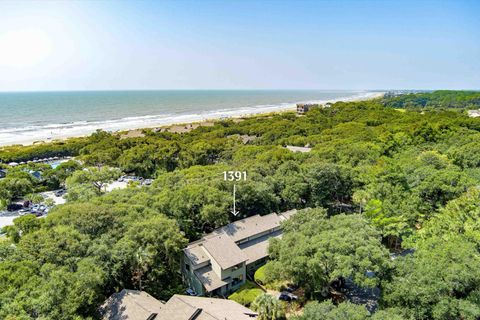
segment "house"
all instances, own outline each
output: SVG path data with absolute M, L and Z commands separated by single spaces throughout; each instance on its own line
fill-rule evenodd
M 185 283 L 200 296 L 206 295 L 211 296 L 215 295 L 224 296 L 238 289 L 246 280 L 247 275 L 251 275 L 261 266 L 265 263 L 268 256 L 268 249 L 269 239 L 275 237 L 279 238 L 282 234 L 281 222 L 287 219 L 297 211 L 293 210 L 278 214 L 274 213 L 263 216 L 257 215 L 231 223 L 216 230 L 197 241 L 191 243 L 183 250 L 184 254 L 182 265 L 182 273 Z
M 259 314 L 247 308 L 232 300 L 212 298 L 187 296 L 183 295 L 175 295 L 169 299 L 164 308 L 157 319 L 160 320 L 255 320 Z
M 307 112 L 312 108 L 317 106 L 319 105 L 313 104 L 297 103 L 296 106 L 297 114 L 303 114 Z
M 169 299 L 165 304 L 143 291 L 129 290 L 124 289 L 121 292 L 115 293 L 103 303 L 99 310 L 103 320 L 251 320 L 256 318 L 258 314 L 247 308 L 231 300 L 175 295 Z

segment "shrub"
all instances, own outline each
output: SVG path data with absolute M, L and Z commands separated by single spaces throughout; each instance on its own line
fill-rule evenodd
M 262 289 L 261 289 L 253 283 L 249 281 L 248 281 L 243 285 L 241 286 L 239 290 L 228 297 L 229 300 L 232 300 L 238 303 L 248 307 L 257 297 L 263 293 Z
M 254 273 L 254 278 L 255 282 L 256 282 L 262 285 L 265 285 L 266 283 L 265 265 L 256 270 L 255 275 Z

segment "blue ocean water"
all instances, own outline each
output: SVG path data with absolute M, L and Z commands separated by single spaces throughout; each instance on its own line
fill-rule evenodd
M 0 93 L 0 145 L 32 142 L 36 140 L 47 140 L 88 134 L 98 129 L 114 131 L 201 120 L 206 119 L 258 113 L 292 108 L 296 102 L 329 101 L 350 99 L 373 94 L 369 92 L 347 91 L 283 90 L 169 90 L 167 91 L 87 91 L 65 92 L 10 92 Z

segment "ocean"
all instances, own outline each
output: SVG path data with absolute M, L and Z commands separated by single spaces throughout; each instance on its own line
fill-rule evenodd
M 359 99 L 375 95 L 375 92 L 357 91 L 280 90 L 165 90 L 163 91 L 85 91 L 63 92 L 8 92 L 0 93 L 0 145 L 22 144 L 70 137 L 87 135 L 98 129 L 109 131 L 116 131 L 198 121 L 208 119 L 230 117 L 291 109 L 299 102 L 320 102 Z

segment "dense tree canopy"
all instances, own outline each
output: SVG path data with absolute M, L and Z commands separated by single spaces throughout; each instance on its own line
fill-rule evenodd
M 463 91 L 463 92 L 447 90 L 440 90 L 432 93 L 416 93 L 401 95 L 397 97 L 388 99 L 385 100 L 385 105 L 397 108 L 413 107 L 450 108 L 480 108 L 480 92 L 474 91 Z
M 0 168 L 7 170 L 6 178 L 0 179 L 0 209 L 13 201 L 36 198 L 37 193 L 67 185 L 68 203 L 58 206 L 41 220 L 29 215 L 15 219 L 15 225 L 2 229 L 6 236 L 0 238 L 0 319 L 86 319 L 95 317 L 97 307 L 111 293 L 124 288 L 142 289 L 165 301 L 173 294 L 185 292 L 178 272 L 181 250 L 188 241 L 197 240 L 202 234 L 235 219 L 296 208 L 302 210 L 284 225 L 284 237 L 271 243 L 271 260 L 266 268 L 266 277 L 295 283 L 305 289 L 309 300 L 300 319 L 479 319 L 480 193 L 480 118 L 468 118 L 464 108 L 479 108 L 479 92 L 439 92 L 404 95 L 371 101 L 337 103 L 328 108 L 316 108 L 299 117 L 292 112 L 218 121 L 213 125 L 178 134 L 144 129 L 142 136 L 129 137 L 119 133 L 96 132 L 89 137 L 22 147 L 16 146 L 0 148 Z M 334 306 L 329 299 L 335 292 L 335 282 L 348 280 L 361 287 L 378 287 L 381 291 L 379 310 L 372 316 L 361 306 L 346 302 Z M 136 186 L 105 193 L 105 186 L 122 174 L 133 174 L 156 179 L 150 187 Z M 230 170 L 247 171 L 247 180 L 236 182 L 238 216 L 231 215 L 233 182 L 223 181 L 223 172 Z M 11 161 L 19 162 L 56 156 L 75 156 L 73 160 L 56 167 L 31 162 L 14 167 L 5 164 Z M 310 146 L 310 153 L 298 153 L 285 149 L 287 145 Z M 31 172 L 41 172 L 39 179 Z
M 387 305 L 402 307 L 405 313 L 415 319 L 464 319 L 472 320 L 480 318 L 480 258 L 478 250 L 474 244 L 466 241 L 459 236 L 451 235 L 447 241 L 436 237 L 430 238 L 418 245 L 414 254 L 403 258 L 399 258 L 396 262 L 396 273 L 391 282 L 386 285 L 384 299 Z
M 379 232 L 369 225 L 364 217 L 356 214 L 346 215 L 342 214 L 328 217 L 323 209 L 307 209 L 299 212 L 289 220 L 284 223 L 284 233 L 281 240 L 272 239 L 269 247 L 271 260 L 266 266 L 266 273 L 275 279 L 290 280 L 306 288 L 308 293 L 318 297 L 327 296 L 333 289 L 331 283 L 341 278 L 352 278 L 356 283 L 368 286 L 373 286 L 379 283 L 379 279 L 388 272 L 390 267 L 388 252 L 382 245 Z M 367 272 L 375 272 L 375 277 L 369 277 Z
M 101 302 L 113 289 L 126 287 L 147 290 L 159 297 L 168 298 L 173 292 L 177 292 L 181 281 L 177 272 L 180 251 L 186 244 L 186 240 L 179 231 L 175 221 L 149 209 L 133 209 L 126 206 L 112 206 L 89 203 L 72 203 L 57 208 L 45 219 L 38 219 L 31 215 L 15 219 L 15 225 L 6 228 L 7 235 L 16 245 L 10 244 L 6 241 L 0 242 L 0 285 L 3 289 L 0 293 L 0 318 L 4 319 L 9 315 L 16 315 L 22 318 L 75 319 L 95 315 L 96 309 Z
M 358 305 L 352 303 L 346 302 L 336 306 L 330 301 L 326 301 L 322 303 L 315 301 L 307 304 L 302 315 L 294 318 L 294 320 L 372 320 L 400 320 L 409 319 L 402 316 L 399 310 L 391 309 L 387 309 L 379 311 L 372 315 L 368 312 L 364 306 Z

